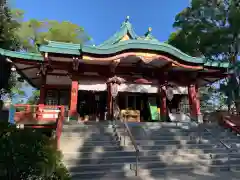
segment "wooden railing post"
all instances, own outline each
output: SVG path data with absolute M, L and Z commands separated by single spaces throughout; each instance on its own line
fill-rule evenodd
M 26 114 L 29 114 L 31 110 L 29 103 L 26 107 L 25 112 L 26 110 Z

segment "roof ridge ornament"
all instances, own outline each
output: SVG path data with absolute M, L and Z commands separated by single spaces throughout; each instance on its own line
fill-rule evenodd
M 44 38 L 43 41 L 48 44 L 48 43 L 52 42 L 46 38 Z
M 144 35 L 146 38 L 150 33 L 151 35 L 152 28 L 150 27 L 149 26 L 148 30 Z
M 121 25 L 121 27 L 125 26 L 128 22 L 129 23 L 130 16 L 126 16 L 125 20 Z
M 130 16 L 126 16 L 125 22 L 129 22 Z

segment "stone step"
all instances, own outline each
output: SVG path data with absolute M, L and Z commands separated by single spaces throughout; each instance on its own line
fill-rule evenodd
M 86 136 L 93 135 L 97 136 L 101 135 L 104 136 L 108 136 L 112 134 L 114 132 L 112 131 L 114 130 L 110 129 L 107 131 L 102 132 L 98 131 L 93 131 L 89 130 L 85 131 L 80 130 L 78 131 L 66 131 L 64 132 L 63 130 L 62 135 L 69 135 L 73 134 L 77 136 L 77 135 L 80 136 Z
M 201 135 L 205 136 L 207 135 L 211 136 L 212 135 L 208 132 L 202 131 L 199 132 L 195 131 L 177 130 L 173 131 L 174 130 L 166 130 L 150 131 L 138 130 L 134 130 L 130 129 L 132 134 L 138 136 L 142 137 L 147 136 L 152 136 L 150 137 L 159 136 L 184 136 L 193 135 L 197 136 Z M 124 134 L 124 130 L 122 129 L 118 130 L 118 132 Z
M 199 126 L 194 123 L 184 122 L 128 122 L 127 124 L 130 126 L 135 126 L 150 127 L 150 128 L 153 127 L 180 127 L 184 126 L 185 128 L 185 126 L 192 127 L 197 127 Z
M 109 169 L 114 170 L 125 170 L 123 169 L 129 170 L 131 167 L 131 163 L 126 163 L 120 162 L 118 163 L 113 163 L 105 164 L 107 163 L 91 164 L 84 164 L 68 165 L 66 166 L 69 171 L 72 172 L 83 172 L 100 171 L 105 171 Z
M 94 128 L 86 128 L 70 127 L 66 127 L 62 129 L 62 132 L 80 132 L 84 133 L 89 132 L 93 132 L 100 133 L 111 132 L 113 128 L 111 127 L 102 128 L 98 127 Z
M 240 153 L 235 151 L 231 152 L 226 153 L 228 154 L 224 153 L 212 153 L 211 156 L 213 160 L 214 158 L 217 159 L 226 157 L 233 158 L 240 158 Z
M 156 151 L 160 153 L 163 152 L 170 152 L 183 151 L 187 153 L 197 153 L 195 154 L 204 153 L 224 153 L 224 152 L 228 153 L 229 151 L 224 147 L 218 148 L 220 147 L 216 148 L 201 148 L 203 149 L 195 148 L 181 148 L 177 149 L 173 148 L 172 149 L 168 148 L 169 149 L 159 146 L 163 149 L 157 149 L 157 148 L 153 146 L 154 147 L 141 147 L 140 145 L 139 149 L 142 151 Z
M 96 136 L 90 136 L 92 135 L 86 136 L 77 136 L 63 135 L 62 137 L 61 135 L 61 140 L 71 141 L 75 141 L 77 143 L 78 141 L 82 141 L 86 142 L 91 141 L 95 142 L 96 141 L 112 141 L 114 140 L 114 136 L 113 135 L 109 136 L 100 136 L 102 135 Z
M 110 149 L 114 150 L 117 149 L 121 149 L 121 147 L 119 143 L 117 141 L 113 140 L 102 140 L 94 141 L 91 139 L 83 139 L 79 138 L 77 139 L 73 139 L 61 138 L 60 141 L 60 149 L 63 153 L 66 152 L 79 152 L 83 151 L 84 152 L 89 151 L 93 151 L 98 149 L 102 149 L 106 150 Z
M 156 161 L 162 159 L 170 159 L 172 160 L 178 158 L 193 158 L 193 160 L 204 159 L 215 159 L 228 158 L 232 158 L 236 159 L 240 158 L 240 154 L 237 152 L 220 151 L 218 152 L 193 152 L 195 151 L 190 152 L 185 150 L 183 151 L 178 150 L 178 151 L 167 152 L 163 152 L 161 153 L 158 151 L 144 151 L 140 152 L 140 161 Z M 116 162 L 131 162 L 136 160 L 135 152 L 118 151 L 119 152 L 107 152 L 92 154 L 94 153 L 82 153 L 84 154 L 78 153 L 64 153 L 64 161 L 69 163 L 71 164 L 77 162 L 81 162 L 84 164 L 97 162 L 101 161 Z
M 103 145 L 105 146 L 99 145 L 101 146 L 89 145 L 90 146 L 86 145 L 82 146 L 81 148 L 81 152 L 90 152 L 94 150 L 94 152 L 102 152 L 103 150 L 106 151 L 110 151 L 123 150 L 123 147 L 122 147 L 117 144 L 112 144 L 114 145 L 110 144 L 112 145 Z M 67 151 L 65 151 L 65 153 L 72 152 L 76 152 L 74 151 L 69 148 L 69 150 Z M 80 152 L 80 151 L 76 151 L 77 153 Z
M 133 162 L 136 160 L 136 153 L 134 152 L 120 151 L 116 152 L 93 153 L 69 153 L 65 153 L 64 156 L 64 161 L 68 164 L 79 164 L 79 163 L 83 164 L 101 162 L 106 162 L 113 163 L 122 162 L 126 163 Z M 191 163 L 192 161 L 193 160 L 202 160 L 211 159 L 217 158 L 218 155 L 220 159 L 221 158 L 225 158 L 228 157 L 229 153 L 228 152 L 208 153 L 202 153 L 183 151 L 181 151 L 177 150 L 179 151 L 174 151 L 164 152 L 160 153 L 159 151 L 141 151 L 139 154 L 139 161 L 160 161 L 164 159 L 170 161 L 168 160 L 172 161 L 175 159 L 189 159 Z
M 109 170 L 101 171 L 79 172 L 70 172 L 71 178 L 74 179 L 89 179 L 89 180 L 93 178 L 94 177 L 96 179 L 104 179 L 106 178 L 114 180 L 117 179 L 128 179 L 132 177 L 134 177 L 134 172 L 130 170 L 117 170 L 107 169 Z
M 174 164 L 169 165 L 161 162 L 152 162 L 154 163 L 148 162 L 150 163 L 139 163 L 139 168 L 142 169 L 146 169 L 150 170 L 157 169 L 160 171 L 172 171 L 183 172 L 186 170 L 202 170 L 206 172 L 221 171 L 230 171 L 231 166 L 232 167 L 234 168 L 236 167 L 240 167 L 240 163 L 239 162 L 235 164 L 229 164 L 222 162 L 222 163 L 212 164 L 209 162 L 206 163 L 206 162 L 191 163 L 185 164 L 184 163 Z M 132 168 L 134 171 L 136 166 L 134 163 L 131 168 Z
M 208 141 L 210 140 L 202 139 L 186 140 L 167 140 L 159 139 L 161 140 L 155 139 L 157 140 L 136 140 L 136 143 L 139 145 L 152 146 L 157 145 L 155 146 L 163 145 L 161 146 L 170 145 L 183 145 L 187 144 L 191 145 L 198 144 L 213 144 L 213 143 L 214 142 L 214 144 L 220 144 L 219 143 L 219 141 Z M 127 141 L 128 145 L 132 145 L 132 143 Z
M 82 152 L 64 152 L 64 156 L 65 158 L 71 156 L 69 157 L 73 157 L 90 158 L 97 159 L 107 157 L 111 158 L 114 157 L 135 156 L 135 152 L 133 151 L 125 151 L 121 150 L 115 151 L 105 151 L 103 147 L 102 151 L 103 149 L 102 153 L 101 151 L 96 152 L 95 150 L 94 152 L 94 148 L 92 151 L 84 152 L 80 151 Z
M 239 176 L 232 173 L 233 172 L 228 171 L 213 173 L 205 172 L 200 170 L 196 170 L 185 172 L 172 172 L 170 171 L 166 172 L 162 172 L 162 170 L 159 174 L 157 170 L 150 170 L 152 171 L 148 171 L 142 172 L 140 174 L 142 179 L 147 180 L 224 180 L 228 179 L 233 180 L 239 180 Z
M 232 166 L 226 165 L 209 165 L 208 167 L 204 166 L 200 166 L 196 167 L 189 165 L 191 166 L 180 166 L 176 165 L 176 166 L 161 167 L 153 168 L 147 168 L 149 167 L 144 168 L 140 166 L 139 171 L 139 176 L 145 176 L 154 174 L 159 175 L 157 174 L 173 173 L 171 174 L 180 173 L 188 174 L 190 172 L 196 171 L 204 173 L 211 172 L 219 172 L 223 173 L 224 171 L 229 172 L 231 171 L 231 168 L 238 167 L 240 166 L 240 165 L 230 165 Z M 72 178 L 76 178 L 76 177 L 80 179 L 87 178 L 91 178 L 93 177 L 99 179 L 107 177 L 109 178 L 110 177 L 114 179 L 116 177 L 120 177 L 124 178 L 130 176 L 134 177 L 134 171 L 127 169 L 120 169 L 110 168 L 112 169 L 107 168 L 109 169 L 98 171 L 94 171 L 76 172 L 72 172 L 70 171 Z
M 142 179 L 142 177 L 136 176 L 129 177 L 123 176 L 124 177 L 119 176 L 121 177 L 114 177 L 114 180 L 149 180 L 145 178 L 147 177 L 143 177 L 146 179 Z M 101 177 L 98 177 L 94 178 L 96 177 L 85 178 L 81 178 L 81 180 L 113 180 L 113 177 L 109 176 L 105 176 Z M 77 176 L 76 178 L 72 177 L 72 180 L 79 180 L 79 179 Z
M 168 151 L 168 150 L 185 149 L 197 149 L 201 150 L 213 148 L 226 148 L 220 143 L 215 145 L 211 144 L 188 144 L 172 145 L 148 145 L 150 146 L 144 145 L 140 145 L 139 148 L 141 148 L 143 150 L 157 150 L 161 151 L 163 150 Z
M 166 174 L 179 175 L 183 175 L 183 174 L 187 175 L 190 174 L 193 176 L 189 176 L 188 179 L 189 180 L 197 179 L 193 177 L 195 177 L 198 175 L 199 175 L 199 179 L 196 180 L 209 180 L 214 179 L 214 180 L 221 179 L 223 180 L 231 178 L 231 180 L 234 180 L 230 177 L 234 177 L 231 171 L 231 169 L 236 167 L 240 167 L 240 164 L 237 165 L 216 165 L 202 166 L 194 167 L 190 165 L 191 166 L 184 166 L 180 167 L 176 166 L 177 167 L 171 166 L 173 167 L 159 168 L 139 168 L 139 176 L 144 177 L 145 175 L 145 177 L 149 175 L 153 176 L 156 178 L 161 176 L 164 174 L 165 174 L 164 179 L 166 178 Z M 212 177 L 212 179 L 210 175 L 208 178 L 201 176 L 202 173 L 202 175 L 206 174 L 210 174 L 211 172 Z M 218 175 L 219 173 L 223 175 L 224 175 L 222 179 L 220 176 L 215 176 L 215 178 L 214 178 L 213 174 L 214 174 Z M 175 178 L 178 180 L 180 180 L 179 176 L 175 176 L 179 178 Z M 181 177 L 181 180 L 188 180 L 186 179 L 182 179 Z M 240 179 L 235 177 L 237 179 L 233 179 L 235 180 Z
M 116 142 L 112 140 L 107 140 L 109 141 L 103 140 L 96 140 L 96 141 L 89 139 L 91 140 L 83 140 L 79 138 L 79 141 L 74 141 L 76 140 L 72 141 L 76 144 L 81 141 L 81 143 L 79 143 L 79 146 L 82 146 L 80 147 L 85 146 L 103 146 L 107 145 L 108 146 L 112 146 L 117 145 L 117 142 Z M 61 141 L 65 141 L 63 140 L 61 139 Z
M 203 167 L 203 166 L 207 168 L 227 167 L 229 165 L 235 167 L 240 167 L 240 159 L 237 159 L 229 161 L 226 157 L 222 159 L 213 159 L 215 160 L 209 159 L 200 159 L 196 161 L 191 161 L 191 159 L 186 160 L 182 159 L 176 159 L 173 161 L 164 162 L 160 160 L 158 161 L 147 161 L 143 162 L 139 161 L 138 164 L 139 168 L 145 169 L 162 168 L 176 168 L 187 167 L 191 166 L 194 168 Z M 67 165 L 67 168 L 72 172 L 76 172 L 97 171 L 104 171 L 108 169 L 112 169 L 116 170 L 123 169 L 135 169 L 136 165 L 136 161 L 129 163 L 120 162 L 110 163 L 100 163 L 102 162 L 91 164 L 71 164 Z

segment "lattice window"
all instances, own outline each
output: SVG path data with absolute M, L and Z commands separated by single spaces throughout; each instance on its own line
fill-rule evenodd
M 46 100 L 46 104 L 49 105 L 58 105 L 58 94 L 57 90 L 47 90 Z

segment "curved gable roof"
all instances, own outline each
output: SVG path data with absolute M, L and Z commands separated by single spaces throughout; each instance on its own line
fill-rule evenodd
M 98 46 L 94 46 L 78 44 L 60 42 L 52 41 L 47 41 L 47 44 L 43 44 L 39 46 L 39 52 L 45 52 L 62 54 L 66 54 L 76 56 L 80 56 L 82 52 L 95 55 L 109 55 L 119 53 L 123 51 L 130 50 L 147 50 L 156 51 L 156 53 L 166 53 L 175 57 L 187 63 L 200 64 L 204 66 L 213 67 L 221 67 L 225 68 L 229 67 L 229 63 L 225 63 L 217 61 L 212 61 L 207 59 L 203 57 L 194 57 L 190 56 L 176 48 L 166 43 L 159 42 L 151 33 L 151 28 L 148 29 L 147 33 L 144 34 L 144 36 L 139 36 L 134 32 L 132 24 L 129 21 L 129 16 L 122 24 L 120 30 L 107 40 Z M 0 54 L 7 56 L 31 60 L 35 60 L 42 61 L 43 59 L 41 53 L 23 53 L 4 50 L 0 48 Z M 129 35 L 129 39 L 121 41 L 125 35 Z

